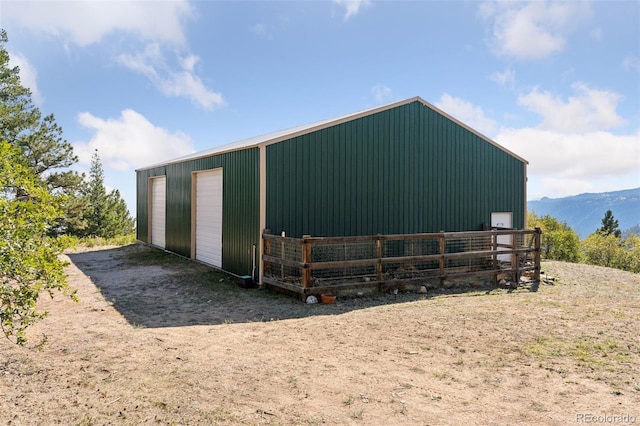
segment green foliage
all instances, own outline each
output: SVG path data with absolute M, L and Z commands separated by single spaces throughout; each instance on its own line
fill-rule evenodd
M 622 237 L 622 232 L 618 229 L 619 223 L 615 218 L 611 210 L 607 210 L 602 220 L 602 227 L 592 234 L 587 237 L 582 243 L 582 256 L 585 263 L 596 265 L 616 268 L 633 272 L 640 273 L 640 237 L 633 233 L 627 233 L 625 238 Z
M 0 326 L 6 337 L 21 345 L 27 341 L 26 329 L 47 314 L 37 310 L 37 302 L 41 293 L 47 291 L 52 297 L 55 290 L 75 297 L 67 286 L 63 263 L 59 256 L 70 243 L 68 238 L 55 237 L 55 230 L 64 214 L 62 209 L 68 193 L 74 191 L 82 177 L 68 171 L 60 171 L 77 161 L 72 151 L 72 146 L 62 138 L 62 130 L 55 122 L 53 115 L 42 118 L 41 112 L 32 104 L 30 91 L 21 85 L 18 67 L 9 67 L 9 56 L 3 45 L 8 41 L 5 30 L 0 30 L 0 218 L 0 315 Z
M 617 255 L 620 245 L 620 238 L 619 238 L 612 234 L 606 235 L 600 232 L 592 233 L 582 242 L 582 250 L 585 263 L 608 267 L 614 267 L 618 263 L 617 259 Z
M 621 232 L 619 228 L 619 221 L 615 219 L 611 210 L 607 210 L 602 220 L 602 227 L 597 230 L 597 232 L 602 234 L 605 236 L 613 235 L 618 238 L 621 237 Z
M 128 235 L 134 233 L 134 221 L 131 217 L 125 203 L 117 189 L 107 193 L 104 183 L 104 172 L 97 151 L 93 155 L 88 181 L 84 184 L 77 197 L 70 199 L 69 203 L 76 203 L 77 211 L 74 222 L 67 223 L 66 230 L 68 234 L 82 238 L 89 237 L 96 237 L 109 239 L 118 236 Z
M 621 242 L 621 247 L 624 251 L 621 256 L 621 269 L 627 270 L 636 273 L 640 273 L 640 236 L 635 234 L 630 234 Z
M 538 217 L 534 212 L 528 214 L 527 223 L 530 228 L 539 228 L 542 230 L 541 247 L 541 256 L 546 259 L 573 262 L 577 262 L 580 257 L 580 239 L 577 233 L 570 228 L 565 222 L 559 222 L 556 218 L 546 215 L 542 217 Z
M 35 175 L 47 185 L 51 192 L 63 192 L 68 188 L 76 187 L 82 180 L 81 176 L 67 170 L 63 170 L 74 164 L 77 160 L 73 153 L 73 148 L 71 144 L 62 138 L 62 129 L 56 122 L 52 114 L 43 118 L 39 109 L 33 105 L 30 90 L 22 86 L 20 82 L 18 67 L 9 68 L 9 56 L 3 45 L 8 41 L 5 30 L 0 30 L 0 139 L 20 149 L 23 156 L 20 161 L 29 167 Z
M 613 214 L 609 209 L 602 221 L 603 227 L 580 242 L 579 235 L 563 222 L 559 222 L 556 218 L 546 215 L 540 218 L 533 212 L 529 213 L 527 220 L 530 228 L 538 228 L 542 229 L 541 250 L 541 256 L 546 259 L 573 262 L 578 262 L 614 268 L 640 273 L 640 236 L 629 232 L 626 238 L 622 238 L 618 226 L 618 221 L 614 219 Z
M 51 194 L 45 184 L 37 178 L 31 169 L 25 165 L 21 151 L 4 140 L 0 145 L 0 226 L 0 326 L 6 336 L 21 345 L 27 342 L 26 329 L 35 322 L 45 316 L 47 312 L 39 312 L 36 308 L 37 301 L 42 291 L 47 291 L 53 297 L 53 291 L 61 291 L 74 297 L 66 282 L 63 263 L 59 256 L 68 245 L 69 239 L 50 237 L 49 232 L 60 213 L 58 199 Z
M 92 237 L 74 238 L 74 245 L 79 246 L 89 247 L 108 246 L 124 246 L 134 244 L 137 240 L 135 232 L 125 235 L 119 235 L 112 238 Z
M 0 139 L 12 143 L 17 139 L 24 128 L 34 125 L 37 121 L 39 113 L 34 107 L 31 102 L 31 92 L 20 84 L 19 71 L 18 67 L 9 68 L 9 53 L 4 49 L 4 45 L 8 40 L 6 32 L 0 29 Z
M 613 233 L 606 235 L 602 232 L 596 232 L 586 237 L 582 244 L 583 262 L 590 264 L 614 268 L 640 273 L 640 237 L 633 234 L 623 240 L 618 236 Z
M 77 161 L 71 144 L 62 138 L 62 129 L 56 122 L 52 114 L 43 118 L 39 109 L 33 105 L 30 90 L 21 85 L 18 67 L 9 68 L 9 56 L 3 45 L 8 41 L 5 30 L 0 30 L 0 140 L 4 140 L 14 147 L 20 150 L 21 156 L 17 160 L 31 169 L 32 173 L 45 184 L 51 193 L 63 196 L 70 196 L 74 194 L 83 180 L 82 176 L 66 169 Z M 74 211 L 66 209 L 73 204 L 60 204 L 62 209 L 59 216 L 60 229 L 63 229 L 66 222 L 73 221 Z M 51 232 L 55 233 L 56 229 L 52 228 Z
M 640 236 L 640 224 L 639 224 L 630 228 L 623 232 L 623 238 L 626 238 L 632 235 Z

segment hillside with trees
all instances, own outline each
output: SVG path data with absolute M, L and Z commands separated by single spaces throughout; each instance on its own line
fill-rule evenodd
M 607 209 L 614 212 L 619 223 L 619 228 L 623 233 L 633 228 L 637 229 L 640 224 L 640 188 L 600 193 L 587 193 L 574 196 L 553 199 L 545 197 L 540 200 L 527 202 L 528 210 L 540 216 L 548 215 L 568 224 L 581 238 L 585 238 L 599 227 L 602 216 Z
M 528 226 L 532 228 L 536 227 L 542 229 L 541 250 L 542 259 L 564 261 L 576 263 L 583 263 L 620 269 L 633 272 L 640 273 L 640 236 L 633 233 L 627 233 L 623 236 L 622 232 L 619 228 L 619 223 L 611 210 L 607 210 L 601 220 L 601 226 L 585 238 L 581 240 L 578 234 L 565 222 L 561 222 L 556 218 L 549 215 L 539 216 L 534 212 L 530 212 L 528 216 Z

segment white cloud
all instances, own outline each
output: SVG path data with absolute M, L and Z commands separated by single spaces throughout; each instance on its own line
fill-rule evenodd
M 35 32 L 50 34 L 61 38 L 66 43 L 72 43 L 84 47 L 98 43 L 107 37 L 114 34 L 132 36 L 135 42 L 146 42 L 150 46 L 142 54 L 122 54 L 117 58 L 121 64 L 148 77 L 165 96 L 184 97 L 205 108 L 210 108 L 224 104 L 221 94 L 209 90 L 195 72 L 195 66 L 199 60 L 197 56 L 189 53 L 184 30 L 185 21 L 193 17 L 194 12 L 188 0 L 154 1 L 42 1 L 8 2 L 3 5 L 3 17 L 10 19 Z M 160 43 L 169 48 L 182 49 L 185 53 L 175 61 L 179 64 L 169 64 L 165 59 L 160 48 Z
M 507 68 L 504 72 L 494 72 L 488 77 L 493 81 L 497 83 L 502 86 L 508 85 L 510 86 L 514 84 L 516 80 L 515 73 L 511 68 Z
M 361 8 L 367 7 L 371 4 L 371 0 L 333 0 L 333 3 L 340 7 L 345 9 L 344 21 L 346 21 L 359 13 Z
M 80 46 L 87 46 L 98 42 L 112 33 L 122 31 L 147 40 L 155 40 L 180 44 L 185 42 L 183 21 L 193 16 L 193 10 L 188 0 L 174 0 L 170 1 L 19 1 L 3 2 L 3 18 L 17 22 L 30 29 L 61 37 Z
M 609 190 L 619 190 L 619 188 L 604 189 L 600 191 L 595 189 L 597 185 L 590 181 L 581 179 L 561 178 L 556 178 L 552 177 L 548 178 L 542 177 L 544 178 L 530 178 L 531 186 L 537 179 L 538 183 L 534 188 L 529 187 L 528 199 L 539 199 L 543 197 L 556 198 L 591 192 L 605 192 Z M 544 188 L 544 192 L 536 192 L 538 188 Z
M 371 93 L 375 98 L 378 103 L 380 103 L 384 102 L 389 99 L 392 95 L 392 90 L 388 87 L 381 84 L 378 84 L 371 89 Z
M 523 128 L 521 129 L 504 129 L 496 136 L 495 140 L 502 145 L 525 158 L 530 162 L 530 172 L 551 177 L 588 179 L 627 173 L 640 168 L 640 131 L 631 135 L 617 135 L 603 131 L 597 131 L 569 134 L 534 128 Z
M 492 25 L 490 40 L 491 46 L 500 54 L 521 59 L 540 59 L 564 50 L 566 46 L 566 35 L 578 23 L 590 15 L 591 11 L 589 4 L 585 2 L 557 2 L 535 1 L 527 2 L 500 1 L 480 4 L 479 13 L 485 20 L 491 21 Z
M 607 130 L 625 121 L 616 112 L 619 94 L 591 89 L 583 84 L 578 83 L 573 86 L 578 95 L 565 100 L 550 93 L 535 90 L 519 98 L 518 102 L 540 116 L 540 124 L 535 127 L 514 128 L 498 127 L 497 123 L 484 115 L 483 109 L 465 100 L 443 94 L 436 106 L 471 127 L 487 135 L 496 134 L 492 139 L 502 146 L 529 161 L 528 199 L 544 197 L 559 197 L 586 192 L 598 192 L 640 187 L 640 128 L 631 134 L 615 134 Z
M 537 199 L 543 196 L 552 197 L 562 197 L 587 192 L 600 192 L 640 187 L 640 131 L 630 135 L 617 135 L 607 132 L 592 132 L 580 134 L 564 134 L 531 128 L 504 129 L 495 139 L 498 143 L 529 161 L 528 174 L 529 174 L 528 199 Z
M 10 58 L 9 65 L 11 68 L 18 66 L 20 70 L 19 74 L 21 85 L 27 88 L 31 91 L 31 100 L 38 106 L 43 104 L 43 98 L 37 86 L 37 72 L 35 69 L 23 55 L 15 52 L 8 52 Z
M 569 178 L 541 177 L 534 175 L 529 175 L 528 196 L 529 200 L 538 199 L 543 197 L 556 198 L 585 193 L 594 193 L 614 191 L 634 188 L 640 186 L 640 176 L 636 171 L 635 176 L 632 172 L 625 175 L 621 175 L 606 177 L 600 177 L 596 180 L 590 179 L 573 179 Z
M 194 149 L 193 144 L 189 136 L 180 132 L 172 133 L 165 129 L 155 126 L 142 115 L 135 111 L 129 109 L 122 111 L 121 116 L 115 119 L 103 119 L 86 112 L 78 114 L 78 120 L 81 125 L 95 132 L 88 142 L 80 142 L 74 143 L 74 151 L 82 164 L 90 164 L 92 154 L 96 149 L 105 168 L 120 170 L 129 170 L 139 167 L 160 162 L 192 153 Z
M 572 87 L 576 94 L 565 100 L 546 91 L 542 93 L 536 89 L 529 93 L 518 98 L 518 103 L 541 116 L 542 120 L 540 127 L 542 129 L 566 133 L 579 133 L 607 129 L 624 124 L 624 119 L 618 115 L 616 110 L 620 95 L 609 91 L 593 89 L 582 83 L 576 83 Z
M 467 125 L 483 134 L 488 135 L 493 134 L 496 130 L 497 125 L 495 121 L 485 116 L 484 112 L 481 107 L 475 106 L 471 103 L 460 98 L 456 98 L 446 93 L 445 92 L 435 106 Z
M 167 60 L 160 47 L 156 42 L 147 46 L 144 51 L 136 54 L 123 54 L 118 57 L 118 63 L 148 78 L 165 96 L 186 97 L 192 100 L 195 104 L 208 109 L 226 104 L 221 94 L 209 90 L 198 76 L 194 72 L 195 66 L 199 60 L 197 56 L 190 54 L 178 59 L 179 69 L 173 69 Z
M 623 60 L 623 66 L 625 70 L 635 71 L 640 72 L 640 57 L 632 55 L 627 55 Z
M 514 129 L 502 129 L 494 139 L 503 146 L 528 160 L 530 177 L 530 199 L 545 196 L 557 197 L 586 192 L 597 192 L 636 187 L 640 185 L 640 128 L 631 134 L 615 134 L 608 130 L 625 122 L 616 110 L 620 95 L 612 92 L 593 89 L 581 83 L 576 83 L 572 87 L 577 94 L 565 100 L 548 92 L 541 92 L 536 89 L 518 98 L 518 103 L 539 115 L 541 120 L 537 127 Z
M 250 27 L 251 32 L 252 32 L 257 35 L 262 36 L 268 34 L 268 30 L 266 25 L 261 23 L 257 23 Z

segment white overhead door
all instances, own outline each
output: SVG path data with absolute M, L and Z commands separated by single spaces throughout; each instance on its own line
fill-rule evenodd
M 165 249 L 165 239 L 166 203 L 166 176 L 159 177 L 150 179 L 150 192 L 151 196 L 150 205 L 150 223 L 151 229 L 150 233 L 151 239 L 151 244 Z
M 493 212 L 491 215 L 491 226 L 494 228 L 512 228 L 512 212 Z M 497 238 L 497 245 L 513 245 L 513 236 L 507 235 L 498 235 Z M 497 258 L 500 261 L 507 262 L 512 261 L 512 255 L 507 254 L 505 255 L 498 255 Z M 507 248 L 503 247 L 498 247 L 498 250 L 508 250 Z
M 223 184 L 223 177 L 222 168 L 204 172 L 199 172 L 195 174 L 196 187 L 195 242 L 195 258 L 200 261 L 218 267 L 222 268 L 222 240 Z

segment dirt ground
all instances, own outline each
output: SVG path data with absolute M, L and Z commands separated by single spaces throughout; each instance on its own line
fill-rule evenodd
M 545 274 L 556 278 L 551 284 L 524 285 L 515 290 L 487 289 L 464 292 L 400 293 L 339 300 L 333 305 L 311 305 L 263 289 L 240 289 L 231 277 L 197 264 L 139 244 L 120 248 L 100 248 L 69 254 L 68 281 L 78 292 L 78 304 L 60 296 L 42 298 L 40 305 L 51 314 L 30 330 L 30 347 L 20 348 L 3 338 L 0 342 L 0 422 L 13 425 L 189 424 L 254 425 L 397 425 L 616 424 L 640 424 L 640 275 L 611 269 L 554 262 L 543 262 Z M 49 342 L 41 348 L 35 347 L 45 334 Z

